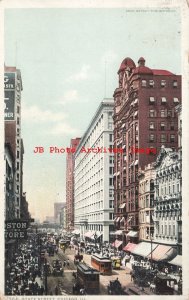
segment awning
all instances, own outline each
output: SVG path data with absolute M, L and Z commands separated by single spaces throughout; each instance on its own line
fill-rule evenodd
M 115 230 L 115 235 L 122 235 L 122 230 L 117 230 L 116 232 Z
M 117 222 L 119 222 L 121 218 L 119 216 L 116 221 Z
M 181 267 L 182 267 L 182 255 L 177 255 L 175 258 L 168 262 L 170 264 L 175 265 Z
M 125 124 L 122 124 L 121 128 L 124 128 L 125 126 Z
M 120 175 L 120 172 L 117 172 L 117 176 Z
M 138 232 L 133 231 L 129 231 L 129 234 L 128 232 L 127 236 L 132 237 L 138 237 Z
M 150 102 L 155 102 L 155 98 L 154 97 L 150 97 Z
M 152 260 L 159 261 L 168 261 L 172 259 L 176 256 L 177 252 L 178 251 L 174 248 L 170 246 L 164 245 L 158 245 L 154 251 L 152 253 Z M 148 258 L 151 258 L 151 255 L 149 255 Z
M 116 248 L 119 248 L 122 244 L 123 242 L 118 240 L 114 240 L 116 241 L 112 243 L 112 246 Z
M 134 164 L 134 165 L 138 165 L 138 160 L 136 160 Z
M 114 221 L 114 224 L 116 222 L 117 218 L 116 216 L 113 221 Z
M 123 203 L 119 205 L 119 208 L 124 208 L 126 205 L 126 203 Z
M 134 104 L 137 104 L 138 103 L 138 99 L 137 97 L 134 101 Z
M 126 147 L 126 145 L 123 145 L 122 149 L 125 149 Z
M 120 222 L 125 222 L 125 218 L 123 216 L 122 219 L 121 218 Z
M 80 230 L 76 229 L 73 231 L 72 230 L 72 234 L 76 234 L 79 235 L 80 234 Z
M 134 114 L 134 118 L 135 117 L 138 115 L 138 111 L 137 110 Z
M 94 235 L 94 232 L 89 231 L 85 233 L 84 236 L 90 238 Z
M 104 233 L 102 233 L 98 231 L 96 233 L 96 239 L 97 239 Z M 91 237 L 91 239 L 95 240 L 94 235 L 95 237 L 95 232 Z
M 134 248 L 138 245 L 133 243 L 129 243 L 123 248 L 124 251 L 133 252 L 131 251 L 135 249 Z
M 151 252 L 151 248 L 153 251 L 157 246 L 157 244 L 151 243 L 153 244 L 145 242 L 142 242 L 138 244 L 137 245 L 131 252 L 134 254 L 144 257 L 148 257 L 148 254 L 149 256 Z

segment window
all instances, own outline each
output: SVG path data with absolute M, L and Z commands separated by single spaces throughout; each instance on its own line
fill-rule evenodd
M 172 236 L 171 224 L 170 226 L 169 224 L 169 236 Z
M 170 142 L 175 142 L 175 136 L 176 135 L 172 134 L 170 136 Z
M 155 137 L 154 134 L 150 134 L 149 139 L 150 142 L 154 142 L 155 141 Z
M 149 104 L 154 104 L 155 102 L 155 98 L 154 97 L 150 97 L 149 102 Z
M 160 116 L 163 117 L 165 117 L 166 116 L 165 111 L 166 110 L 161 110 L 160 112 Z
M 149 80 L 149 86 L 153 87 L 154 85 L 154 81 L 153 80 Z
M 112 220 L 114 219 L 114 214 L 113 213 L 109 213 L 109 219 Z
M 114 200 L 110 200 L 109 203 L 109 208 L 114 208 Z
M 161 80 L 161 85 L 162 87 L 166 86 L 166 80 Z
M 114 123 L 110 122 L 108 124 L 108 129 L 111 129 L 109 130 L 113 129 L 113 124 Z
M 109 170 L 109 174 L 112 175 L 113 175 L 114 168 L 112 167 L 110 167 Z
M 170 126 L 170 130 L 175 130 L 175 128 L 174 123 L 171 123 Z
M 17 106 L 17 112 L 19 115 L 20 110 L 19 106 Z
M 19 158 L 19 151 L 17 151 L 17 158 Z
M 166 104 L 167 100 L 165 97 L 162 97 L 161 99 L 161 103 L 162 105 Z
M 149 129 L 154 130 L 155 129 L 155 125 L 154 122 L 150 122 Z
M 142 80 L 142 87 L 146 87 L 146 83 L 147 85 L 146 81 L 147 80 Z
M 178 85 L 178 83 L 175 79 L 173 82 L 173 87 L 177 87 Z
M 167 225 L 165 225 L 165 235 L 167 235 Z
M 161 122 L 160 124 L 160 128 L 161 130 L 165 130 L 165 122 Z
M 19 118 L 17 118 L 17 125 L 19 125 L 19 122 L 20 124 Z
M 179 99 L 175 97 L 173 98 L 173 102 L 177 104 L 178 102 L 179 104 Z
M 166 142 L 166 135 L 165 134 L 161 134 L 160 138 L 160 142 Z
M 113 184 L 113 178 L 109 178 L 109 185 L 112 186 Z
M 155 110 L 150 110 L 149 113 L 150 118 L 151 117 L 155 117 Z
M 113 140 L 113 134 L 109 134 L 109 142 L 112 142 Z
M 170 117 L 172 117 L 172 111 L 170 110 L 168 110 L 167 116 Z
M 173 236 L 175 236 L 175 225 L 173 225 Z

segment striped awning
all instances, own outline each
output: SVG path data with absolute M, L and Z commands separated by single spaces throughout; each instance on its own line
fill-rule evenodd
M 93 231 L 89 231 L 85 233 L 84 236 L 90 238 L 94 235 L 94 232 Z
M 152 254 L 148 255 L 148 258 L 152 258 L 152 260 L 159 261 L 169 261 L 175 257 L 177 253 L 177 250 L 174 248 L 170 246 L 166 245 L 161 245 L 159 244 L 154 250 L 152 253 Z
M 175 258 L 168 262 L 170 264 L 175 265 L 181 267 L 182 267 L 182 255 L 177 255 Z
M 154 250 L 157 246 L 157 244 L 151 243 L 153 244 L 145 242 L 142 242 L 138 244 L 137 245 L 132 251 L 131 249 L 131 253 L 144 257 L 148 257 L 150 258 L 151 249 Z
M 115 230 L 115 235 L 122 235 L 122 230 L 117 230 L 116 232 Z
M 129 243 L 123 248 L 124 251 L 133 252 L 131 251 L 135 249 L 134 248 L 138 245 L 133 243 Z
M 116 241 L 112 243 L 112 246 L 116 248 L 119 248 L 122 244 L 123 242 L 118 240 L 114 240 Z

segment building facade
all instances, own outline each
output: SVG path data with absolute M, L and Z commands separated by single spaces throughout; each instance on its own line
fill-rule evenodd
M 66 206 L 66 203 L 64 202 L 55 202 L 54 205 L 54 222 L 58 224 L 60 224 L 60 216 L 62 208 Z
M 177 115 L 175 112 L 175 106 L 181 102 L 181 76 L 176 75 L 166 70 L 151 69 L 145 66 L 145 60 L 141 57 L 138 62 L 138 66 L 136 66 L 133 60 L 129 58 L 124 59 L 118 72 L 119 80 L 119 85 L 114 94 L 114 100 L 115 104 L 114 113 L 114 146 L 122 147 L 124 153 L 115 153 L 114 166 L 114 199 L 115 225 L 117 229 L 121 229 L 126 243 L 126 235 L 131 231 L 139 231 L 139 194 L 138 167 L 144 169 L 144 166 L 155 161 L 157 154 L 160 150 L 162 145 L 176 150 L 178 146 L 178 139 L 177 134 L 178 130 Z
M 143 169 L 145 170 L 139 169 L 139 176 L 138 174 L 139 182 L 139 240 L 144 240 L 142 241 L 149 240 L 154 234 L 154 225 L 153 221 L 154 207 L 154 186 L 155 172 L 153 163 L 148 165 Z
M 5 168 L 6 172 L 5 181 L 5 201 L 6 199 L 5 206 L 5 216 L 6 220 L 11 220 L 15 218 L 15 201 L 14 178 L 15 174 L 14 167 L 14 155 L 11 148 L 10 144 L 7 144 L 6 142 L 5 147 L 4 155 L 5 159 Z
M 114 209 L 113 204 L 113 180 L 114 164 L 113 141 L 113 121 L 112 117 L 114 104 L 113 99 L 104 99 L 98 108 L 92 120 L 84 134 L 78 146 L 75 156 L 75 168 L 74 172 L 75 192 L 75 216 L 74 218 L 75 228 L 79 229 L 82 237 L 92 237 L 91 233 L 96 233 L 97 238 L 101 237 L 102 241 L 109 241 L 109 235 L 113 228 Z
M 15 173 L 14 180 L 14 218 L 21 218 L 21 205 L 23 193 L 23 142 L 21 136 L 21 93 L 23 89 L 22 84 L 21 72 L 15 67 L 10 67 L 4 66 L 4 95 L 5 109 L 4 113 L 5 127 L 5 143 L 10 144 L 13 153 L 15 158 L 14 161 L 14 169 Z
M 178 254 L 182 254 L 182 169 L 181 158 L 178 152 L 174 152 L 171 148 L 166 148 L 162 146 L 162 148 L 157 158 L 155 165 L 156 174 L 155 183 L 154 216 L 154 238 L 156 242 L 163 244 L 168 244 L 177 247 Z
M 75 228 L 74 227 L 74 171 L 75 159 L 74 154 L 80 141 L 80 138 L 74 138 L 76 139 L 71 139 L 70 146 L 70 150 L 67 154 L 66 163 L 66 228 L 71 229 Z

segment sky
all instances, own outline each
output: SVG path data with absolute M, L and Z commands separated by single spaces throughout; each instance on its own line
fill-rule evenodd
M 100 103 L 104 97 L 113 97 L 114 90 L 118 87 L 118 77 L 117 72 L 121 63 L 125 57 L 130 57 L 137 63 L 141 56 L 145 58 L 147 67 L 159 69 L 166 69 L 176 74 L 181 74 L 181 50 L 180 52 L 181 25 L 179 8 L 168 11 L 152 10 L 117 8 L 39 8 L 29 9 L 17 8 L 15 9 L 6 9 L 4 17 L 5 33 L 4 38 L 5 62 L 6 66 L 16 66 L 21 72 L 23 86 L 22 97 L 22 123 L 21 127 L 24 146 L 24 188 L 32 217 L 42 220 L 47 216 L 54 216 L 53 202 L 66 202 L 66 154 L 49 154 L 49 147 L 69 147 L 71 138 L 81 137 L 84 133 Z M 34 154 L 34 148 L 39 146 L 44 147 L 44 154 Z

